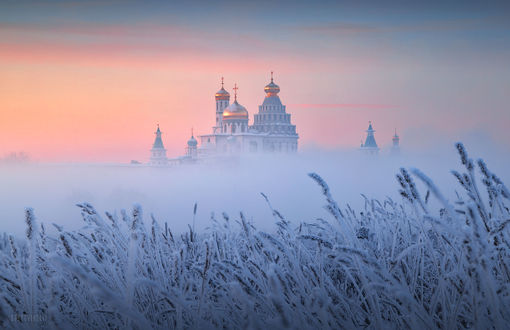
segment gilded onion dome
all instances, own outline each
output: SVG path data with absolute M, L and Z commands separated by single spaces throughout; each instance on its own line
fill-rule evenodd
M 248 112 L 245 107 L 241 105 L 235 100 L 232 104 L 227 107 L 223 112 L 223 120 L 234 119 L 246 119 L 246 121 L 249 117 Z
M 272 96 L 276 96 L 280 91 L 280 89 L 278 85 L 274 83 L 273 78 L 273 73 L 271 70 L 271 82 L 267 85 L 264 88 L 265 93 L 268 94 L 265 96 L 269 97 Z
M 235 93 L 235 97 L 234 102 L 224 109 L 223 114 L 223 120 L 235 119 L 248 120 L 249 116 L 248 112 L 244 106 L 240 105 L 237 101 L 237 91 L 238 87 L 235 83 L 234 89 Z
M 227 100 L 227 102 L 230 98 L 230 95 L 224 88 L 223 76 L 221 79 L 221 89 L 215 94 L 215 98 L 217 101 L 220 100 Z

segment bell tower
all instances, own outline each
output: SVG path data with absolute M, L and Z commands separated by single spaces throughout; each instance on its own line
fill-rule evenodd
M 213 129 L 213 133 L 221 133 L 221 129 L 223 125 L 222 118 L 224 109 L 228 107 L 229 105 L 230 95 L 224 88 L 224 79 L 225 78 L 221 77 L 221 89 L 215 94 L 216 106 L 216 124 L 214 128 Z

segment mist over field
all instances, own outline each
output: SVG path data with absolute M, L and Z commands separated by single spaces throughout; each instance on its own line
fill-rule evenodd
M 3 183 L 0 189 L 0 214 L 2 231 L 21 234 L 25 231 L 24 212 L 25 207 L 32 207 L 39 220 L 48 224 L 55 223 L 71 230 L 76 229 L 83 225 L 77 203 L 91 203 L 101 213 L 132 209 L 135 204 L 140 205 L 147 216 L 153 215 L 161 223 L 167 222 L 171 229 L 180 232 L 185 231 L 193 222 L 193 206 L 198 203 L 195 225 L 196 229 L 203 229 L 211 225 L 211 213 L 220 219 L 223 212 L 238 220 L 240 211 L 260 229 L 273 229 L 274 221 L 271 212 L 260 193 L 266 194 L 274 207 L 296 224 L 327 216 L 323 200 L 316 185 L 306 174 L 313 172 L 319 173 L 328 183 L 335 198 L 344 206 L 347 202 L 355 209 L 361 210 L 364 206 L 363 194 L 367 197 L 382 200 L 388 197 L 400 202 L 395 175 L 401 167 L 409 168 L 416 167 L 426 173 L 443 189 L 446 196 L 452 199 L 455 195 L 454 187 L 456 180 L 449 171 L 458 167 L 454 147 L 452 143 L 433 150 L 418 152 L 404 149 L 398 157 L 384 152 L 377 157 L 367 157 L 354 150 L 324 150 L 309 148 L 296 155 L 273 155 L 224 159 L 212 164 L 195 164 L 172 167 L 150 167 L 142 165 L 63 163 L 59 164 L 41 163 L 7 164 L 0 165 L 0 179 Z M 489 148 L 475 145 L 470 150 L 486 160 L 491 168 L 504 179 L 508 178 L 509 157 L 506 153 L 498 154 L 498 148 Z
M 510 319 L 509 256 L 510 193 L 504 182 L 508 180 L 506 156 L 490 154 L 489 149 L 479 150 L 489 165 L 457 144 L 455 153 L 408 154 L 400 157 L 365 157 L 353 152 L 309 151 L 291 156 L 227 159 L 221 163 L 171 168 L 136 166 L 77 164 L 31 164 L 2 166 L 2 215 L 4 230 L 16 233 L 0 236 L 0 326 L 10 328 L 123 328 L 144 329 L 191 328 L 246 329 L 431 328 L 504 328 Z M 35 207 L 22 210 L 19 200 Z M 210 220 L 210 211 L 219 214 Z M 368 199 L 357 197 L 363 191 Z M 152 212 L 158 220 L 148 217 Z

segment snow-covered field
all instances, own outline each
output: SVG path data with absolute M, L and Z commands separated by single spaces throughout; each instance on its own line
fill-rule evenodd
M 25 234 L 4 235 L 0 240 L 0 328 L 197 328 L 256 328 L 322 329 L 327 328 L 445 328 L 506 328 L 510 317 L 510 193 L 501 180 L 486 167 L 483 161 L 472 161 L 459 143 L 458 148 L 463 171 L 454 172 L 452 178 L 457 181 L 455 191 L 443 177 L 437 186 L 421 171 L 400 169 L 397 176 L 398 192 L 392 193 L 391 177 L 374 182 L 374 175 L 360 187 L 355 185 L 357 177 L 335 176 L 325 168 L 325 180 L 332 176 L 335 188 L 343 183 L 353 190 L 366 188 L 373 194 L 350 206 L 344 196 L 337 202 L 335 193 L 317 173 L 297 178 L 295 189 L 303 188 L 302 179 L 320 188 L 307 190 L 306 194 L 286 189 L 296 210 L 284 203 L 285 211 L 280 213 L 279 202 L 271 198 L 272 188 L 278 190 L 278 184 L 268 184 L 266 189 L 253 183 L 269 220 L 256 222 L 263 213 L 215 213 L 206 225 L 200 225 L 203 204 L 190 203 L 189 219 L 175 229 L 175 222 L 144 214 L 139 205 L 126 212 L 101 213 L 85 202 L 80 205 L 83 226 L 70 226 L 60 221 L 53 221 L 45 214 L 40 222 L 37 208 L 25 210 Z M 315 212 L 314 201 L 320 201 L 327 212 L 299 217 L 300 212 Z M 218 187 L 218 194 L 227 191 L 221 183 L 232 183 L 226 177 L 209 179 Z M 280 178 L 286 183 L 297 171 L 283 167 Z M 263 181 L 264 175 L 251 168 L 254 182 Z M 231 203 L 242 205 L 244 199 L 232 193 Z M 205 201 L 207 195 L 219 204 L 222 200 L 211 193 L 202 195 Z M 298 165 L 300 171 L 309 165 Z M 237 195 L 248 193 L 241 189 Z M 309 207 L 299 206 L 306 201 Z M 87 178 L 81 178 L 86 187 Z

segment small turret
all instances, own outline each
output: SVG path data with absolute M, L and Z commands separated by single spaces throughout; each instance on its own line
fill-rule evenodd
M 153 165 L 165 165 L 169 162 L 168 161 L 166 154 L 166 150 L 164 147 L 162 139 L 162 133 L 158 123 L 157 127 L 157 131 L 155 133 L 156 137 L 153 144 L 151 151 L 150 164 Z
M 191 137 L 188 141 L 187 144 L 186 155 L 190 157 L 191 159 L 195 159 L 197 156 L 197 147 L 198 143 L 193 134 L 193 128 L 191 131 Z
M 392 154 L 399 154 L 400 152 L 400 148 L 399 143 L 400 139 L 397 133 L 396 128 L 395 131 L 394 135 L 392 139 L 392 148 L 391 150 Z
M 377 155 L 379 151 L 379 148 L 376 142 L 374 134 L 375 130 L 373 129 L 371 121 L 369 121 L 369 126 L 367 130 L 366 129 L 367 135 L 365 142 L 360 148 L 360 150 L 364 152 L 366 154 L 373 155 Z

